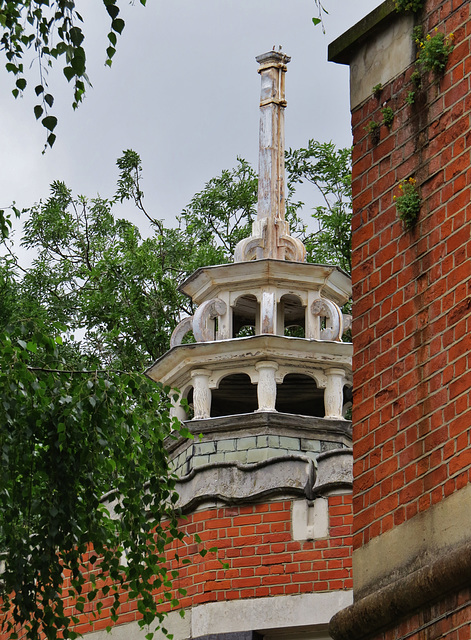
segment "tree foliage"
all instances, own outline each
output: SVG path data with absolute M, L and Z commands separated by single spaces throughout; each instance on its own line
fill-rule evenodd
M 96 613 L 100 611 L 99 598 L 105 594 L 114 595 L 111 618 L 116 620 L 120 604 L 117 589 L 139 599 L 144 624 L 162 618 L 152 594 L 155 588 L 172 582 L 161 559 L 165 545 L 179 535 L 173 509 L 175 481 L 169 470 L 163 440 L 181 427 L 170 422 L 167 397 L 163 391 L 140 375 L 98 371 L 70 370 L 64 355 L 59 332 L 49 334 L 31 323 L 2 332 L 0 346 L 0 449 L 2 458 L 0 488 L 0 537 L 4 566 L 1 585 L 2 609 L 4 613 L 2 631 L 15 635 L 21 628 L 28 638 L 56 638 L 59 628 L 63 637 L 75 638 L 76 633 L 70 629 L 87 602 L 97 602 Z M 75 612 L 63 608 L 66 594 L 76 597 Z M 83 584 L 92 580 L 92 590 L 82 595 Z
M 286 164 L 290 191 L 294 190 L 297 183 L 308 182 L 314 186 L 317 194 L 321 196 L 322 204 L 313 207 L 314 212 L 312 215 L 319 228 L 304 238 L 309 261 L 321 263 L 338 265 L 347 272 L 351 273 L 351 218 L 352 214 L 351 191 L 351 149 L 336 149 L 333 143 L 320 143 L 311 139 L 306 148 L 295 150 L 289 149 L 286 155 Z
M 86 71 L 86 51 L 84 47 L 83 19 L 78 10 L 76 0 L 0 0 L 0 48 L 5 57 L 5 69 L 15 77 L 15 85 L 12 91 L 14 98 L 20 96 L 27 86 L 27 73 L 32 62 L 37 65 L 37 78 L 34 90 L 38 101 L 34 108 L 35 119 L 40 119 L 47 132 L 47 145 L 53 146 L 56 136 L 54 132 L 57 124 L 57 117 L 50 112 L 55 100 L 48 88 L 47 75 L 50 68 L 59 64 L 67 81 L 73 85 L 73 109 L 77 108 L 84 96 L 89 81 Z M 106 49 L 106 65 L 111 66 L 117 43 L 117 39 L 124 29 L 125 23 L 121 17 L 118 0 L 102 0 L 103 8 L 108 15 L 109 20 L 108 45 Z M 144 6 L 147 0 L 140 0 Z
M 3 304 L 0 311 L 0 450 L 2 457 L 0 488 L 0 543 L 5 565 L 0 592 L 3 599 L 3 631 L 14 635 L 22 625 L 29 639 L 75 636 L 74 622 L 90 601 L 99 616 L 101 597 L 116 588 L 138 599 L 143 624 L 162 621 L 155 589 L 161 586 L 170 599 L 171 577 L 162 561 L 165 545 L 179 535 L 173 508 L 175 481 L 170 472 L 163 438 L 187 431 L 169 418 L 167 393 L 138 373 L 168 349 L 170 333 L 182 316 L 193 313 L 191 302 L 178 291 L 178 284 L 200 266 L 228 262 L 236 243 L 249 232 L 256 210 L 257 180 L 250 165 L 239 157 L 236 167 L 210 180 L 185 208 L 174 227 L 168 228 L 145 209 L 141 187 L 142 167 L 138 154 L 128 149 L 118 161 L 119 176 L 116 194 L 109 198 L 76 196 L 63 182 L 53 182 L 49 197 L 28 210 L 21 243 L 36 255 L 30 267 L 22 266 L 12 246 L 0 262 L 0 290 Z M 345 269 L 349 267 L 349 152 L 310 141 L 308 148 L 287 152 L 289 187 L 287 217 L 306 243 L 311 261 L 334 261 Z M 313 208 L 320 230 L 308 234 L 300 219 L 301 203 L 295 201 L 297 184 L 307 179 L 324 198 L 324 204 Z M 143 238 L 137 224 L 115 217 L 114 206 L 125 201 L 150 223 L 151 235 Z M 64 598 L 70 592 L 76 599 L 76 610 L 64 609 Z M 116 594 L 112 611 L 113 621 L 117 618 L 120 600 Z M 89 577 L 94 584 L 86 596 L 82 588 Z

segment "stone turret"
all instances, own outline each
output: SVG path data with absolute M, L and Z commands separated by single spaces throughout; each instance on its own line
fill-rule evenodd
M 188 551 L 192 570 L 181 569 L 182 584 L 189 593 L 180 603 L 190 613 L 186 627 L 170 627 L 176 638 L 247 639 L 271 638 L 269 630 L 283 634 L 302 626 L 303 638 L 319 638 L 333 613 L 350 601 L 350 532 L 352 471 L 351 422 L 347 418 L 350 401 L 352 345 L 341 340 L 350 320 L 340 310 L 351 294 L 350 277 L 337 267 L 306 263 L 304 243 L 291 236 L 285 213 L 284 123 L 286 66 L 291 58 L 274 50 L 257 58 L 261 77 L 259 186 L 257 217 L 250 236 L 238 243 L 233 263 L 200 268 L 179 287 L 197 306 L 196 313 L 180 322 L 171 337 L 171 349 L 148 369 L 147 375 L 172 389 L 173 412 L 197 438 L 169 441 L 168 448 L 178 480 L 179 506 L 189 519 L 182 525 L 188 532 L 198 531 L 222 550 L 218 558 L 229 563 L 228 573 L 211 571 L 202 559 Z M 184 344 L 184 337 L 192 331 L 194 342 Z M 287 575 L 288 567 L 297 567 L 296 572 Z
M 286 65 L 291 59 L 283 53 L 272 51 L 257 57 L 261 78 L 259 182 L 257 217 L 250 236 L 237 244 L 233 264 L 200 268 L 179 287 L 198 307 L 194 316 L 185 318 L 176 328 L 171 339 L 171 349 L 146 372 L 150 377 L 178 390 L 193 406 L 193 419 L 206 419 L 224 415 L 279 411 L 342 421 L 348 392 L 344 393 L 344 386 L 351 386 L 351 345 L 342 342 L 342 336 L 350 317 L 344 318 L 340 308 L 351 296 L 350 278 L 337 267 L 305 263 L 306 249 L 299 239 L 292 237 L 285 216 L 284 123 Z M 192 330 L 196 344 L 182 344 L 184 336 Z M 180 405 L 176 403 L 175 414 L 184 421 L 188 417 Z

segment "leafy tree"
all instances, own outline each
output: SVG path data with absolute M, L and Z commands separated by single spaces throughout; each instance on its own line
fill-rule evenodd
M 48 91 L 47 74 L 50 67 L 60 64 L 67 81 L 73 83 L 73 109 L 77 108 L 84 96 L 89 81 L 86 71 L 86 52 L 84 46 L 84 35 L 81 25 L 83 19 L 77 9 L 76 0 L 0 0 L 0 48 L 4 53 L 6 61 L 5 68 L 15 76 L 15 86 L 12 92 L 16 99 L 27 87 L 26 71 L 33 62 L 37 65 L 37 83 L 34 90 L 39 102 L 34 106 L 35 119 L 40 119 L 47 132 L 47 144 L 52 147 L 56 137 L 54 133 L 58 118 L 50 113 L 55 98 Z M 117 39 L 124 29 L 125 23 L 121 17 L 118 0 L 103 0 L 103 9 L 107 12 L 110 23 L 106 53 L 106 64 L 111 66 L 116 49 Z M 147 0 L 140 0 L 144 6 Z
M 30 638 L 56 638 L 60 629 L 63 637 L 74 638 L 77 634 L 70 628 L 87 602 L 96 602 L 96 614 L 100 612 L 100 597 L 114 594 L 111 617 L 116 620 L 120 604 L 117 589 L 139 599 L 145 625 L 163 619 L 152 593 L 160 585 L 168 586 L 172 579 L 160 559 L 165 546 L 172 539 L 181 537 L 173 508 L 175 481 L 169 470 L 163 439 L 180 427 L 169 420 L 167 395 L 143 376 L 106 371 L 71 370 L 63 355 L 60 334 L 47 333 L 36 325 L 10 329 L 0 335 L 0 449 L 2 457 L 0 488 L 0 538 L 4 567 L 0 591 L 3 615 L 2 630 L 13 638 L 20 630 Z M 76 612 L 70 612 L 64 608 L 64 595 L 76 596 Z M 92 588 L 85 599 L 81 588 L 91 578 Z
M 309 261 L 314 262 L 338 265 L 347 272 L 351 273 L 351 218 L 352 214 L 351 191 L 351 149 L 336 149 L 333 143 L 320 143 L 310 139 L 307 147 L 296 150 L 289 149 L 286 154 L 286 165 L 288 176 L 289 191 L 293 194 L 297 183 L 307 182 L 313 185 L 324 203 L 314 207 L 313 217 L 318 225 L 318 229 L 304 238 Z
M 258 179 L 255 172 L 248 162 L 241 158 L 237 158 L 237 166 L 231 170 L 223 170 L 220 176 L 211 179 L 205 186 L 203 190 L 195 195 L 183 212 L 181 218 L 184 222 L 188 233 L 197 237 L 201 242 L 213 244 L 220 248 L 220 262 L 226 262 L 231 259 L 237 243 L 251 233 L 251 227 L 256 215 L 256 210 Z

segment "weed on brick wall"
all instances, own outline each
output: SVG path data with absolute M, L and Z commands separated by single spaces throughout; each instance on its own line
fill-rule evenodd
M 365 129 L 370 136 L 372 144 L 376 145 L 380 139 L 380 131 L 381 123 L 374 120 L 371 120 L 365 127 Z
M 447 63 L 449 56 L 453 49 L 454 34 L 452 33 L 448 36 L 440 32 L 436 27 L 434 35 L 428 34 L 424 39 L 422 28 L 417 26 L 414 30 L 413 37 L 418 48 L 417 57 L 417 64 L 421 67 L 422 71 L 432 71 L 437 75 L 443 73 Z
M 419 215 L 421 204 L 421 198 L 416 185 L 416 179 L 412 177 L 399 183 L 399 195 L 393 197 L 395 203 L 398 216 L 403 222 L 407 230 L 413 227 L 417 221 Z
M 389 128 L 391 128 L 394 118 L 394 112 L 392 108 L 390 107 L 384 107 L 381 111 L 383 118 L 383 124 L 387 126 Z
M 425 0 L 395 0 L 395 6 L 397 12 L 403 12 L 410 11 L 414 13 L 419 12 L 422 8 Z

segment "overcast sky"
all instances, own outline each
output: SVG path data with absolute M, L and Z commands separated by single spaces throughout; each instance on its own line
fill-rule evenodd
M 292 58 L 287 73 L 286 147 L 304 146 L 310 137 L 348 147 L 351 141 L 347 67 L 326 62 L 328 44 L 378 5 L 380 0 L 324 0 L 330 13 L 325 18 L 326 35 L 311 23 L 316 10 L 313 0 L 148 0 L 145 8 L 138 3 L 123 6 L 126 27 L 119 41 L 112 70 L 104 67 L 107 25 L 105 12 L 99 0 L 82 0 L 89 74 L 93 87 L 76 113 L 71 110 L 72 92 L 59 69 L 49 75 L 50 89 L 56 98 L 57 138 L 54 148 L 41 155 L 45 138 L 42 127 L 35 122 L 32 108 L 34 101 L 27 90 L 24 98 L 15 101 L 11 95 L 12 76 L 0 71 L 1 162 L 0 187 L 0 209 L 14 200 L 22 208 L 48 196 L 50 181 L 61 179 L 77 194 L 112 196 L 117 178 L 116 158 L 129 147 L 141 154 L 144 171 L 145 202 L 150 213 L 171 223 L 191 198 L 212 177 L 235 164 L 238 154 L 257 166 L 258 145 L 258 108 L 260 83 L 255 56 L 279 46 Z M 29 85 L 38 84 L 33 66 Z

